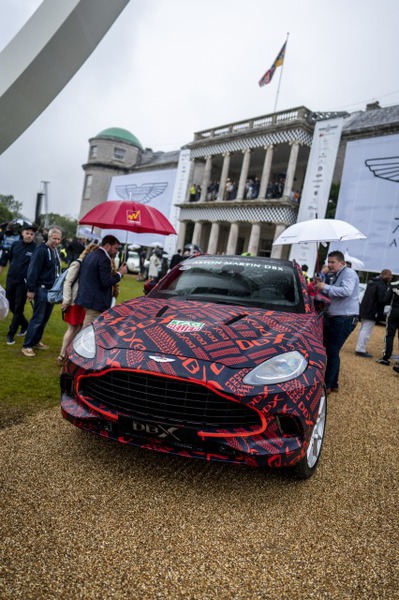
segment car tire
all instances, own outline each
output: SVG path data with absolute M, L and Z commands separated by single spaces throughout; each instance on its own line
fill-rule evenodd
M 324 439 L 327 416 L 327 395 L 326 390 L 324 387 L 320 401 L 319 410 L 315 425 L 312 431 L 308 448 L 304 457 L 294 468 L 295 476 L 300 479 L 309 479 L 314 473 L 317 467 L 320 458 Z

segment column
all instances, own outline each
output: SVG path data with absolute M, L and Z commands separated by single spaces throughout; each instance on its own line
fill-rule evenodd
M 194 226 L 194 229 L 192 239 L 192 244 L 195 244 L 201 247 L 201 242 L 202 226 L 202 222 L 197 221 Z
M 216 222 L 213 222 L 211 228 L 208 245 L 207 252 L 210 254 L 215 254 L 217 250 L 218 241 L 220 228 L 220 224 Z
M 243 199 L 244 195 L 244 190 L 246 181 L 247 181 L 250 162 L 251 149 L 246 149 L 243 153 L 244 155 L 239 182 L 237 194 L 237 199 Z
M 263 199 L 265 198 L 268 184 L 269 182 L 272 162 L 274 146 L 273 143 L 265 148 L 266 152 L 265 157 L 260 186 L 258 198 Z
M 229 170 L 230 162 L 230 152 L 228 152 L 223 154 L 223 158 L 224 158 L 223 162 L 222 171 L 219 184 L 218 201 L 222 201 L 224 198 L 225 188 Z
M 252 225 L 249 242 L 248 245 L 248 252 L 254 255 L 255 256 L 257 256 L 258 252 L 260 239 L 261 227 L 260 223 L 253 223 Z
M 279 245 L 275 246 L 272 246 L 271 254 L 270 257 L 273 258 L 280 258 L 282 257 L 283 245 Z M 280 225 L 276 225 L 273 241 L 277 239 L 286 228 L 286 226 L 282 224 L 278 224 Z
M 230 228 L 227 245 L 226 252 L 227 255 L 233 255 L 236 253 L 236 249 L 238 237 L 239 227 L 238 223 L 232 223 L 230 227 Z
M 291 150 L 288 164 L 285 184 L 283 193 L 283 197 L 290 197 L 292 189 L 294 178 L 297 162 L 299 149 L 299 145 L 300 145 L 299 141 L 290 142 L 291 146 Z
M 191 187 L 193 183 L 194 175 L 195 163 L 195 159 L 190 159 L 190 164 L 188 180 L 186 194 L 185 202 L 189 202 L 190 198 L 190 193 Z
M 201 191 L 200 202 L 203 202 L 207 200 L 207 190 L 210 180 L 212 165 L 212 156 L 210 155 L 205 158 L 207 159 L 206 160 L 204 174 L 201 186 Z
M 181 221 L 179 224 L 178 235 L 176 248 L 179 249 L 179 248 L 183 250 L 183 249 L 185 242 L 185 237 L 186 233 L 187 223 L 186 221 Z

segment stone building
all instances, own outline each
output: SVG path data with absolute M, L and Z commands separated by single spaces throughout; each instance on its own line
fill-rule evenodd
M 340 183 L 347 142 L 355 139 L 399 133 L 399 107 L 380 108 L 378 102 L 367 106 L 366 111 L 351 113 L 314 112 L 303 106 L 255 118 L 219 126 L 195 133 L 194 139 L 183 148 L 190 151 L 190 164 L 185 201 L 179 204 L 179 223 L 177 247 L 181 248 L 188 243 L 195 244 L 208 253 L 239 254 L 247 252 L 257 256 L 287 257 L 289 248 L 285 246 L 272 246 L 273 242 L 284 229 L 296 222 L 316 121 L 343 116 L 344 122 L 333 182 Z M 107 197 L 112 176 L 164 168 L 177 168 L 180 152 L 155 152 L 144 148 L 134 135 L 124 129 L 113 128 L 102 131 L 90 141 L 88 162 L 83 165 L 85 179 L 80 216 Z
M 154 152 L 150 149 L 144 149 L 137 137 L 125 129 L 112 127 L 104 130 L 89 140 L 89 153 L 87 162 L 82 166 L 85 175 L 79 219 L 98 204 L 108 198 L 109 187 L 112 177 L 119 175 L 125 175 L 134 171 L 170 168 L 176 168 L 179 156 L 179 151 L 173 152 Z

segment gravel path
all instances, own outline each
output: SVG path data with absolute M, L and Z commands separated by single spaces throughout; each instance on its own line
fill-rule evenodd
M 342 392 L 330 396 L 327 433 L 322 460 L 314 477 L 307 482 L 297 482 L 275 473 L 182 459 L 113 444 L 75 429 L 60 417 L 58 408 L 47 410 L 21 424 L 0 431 L 0 599 L 10 599 L 246 599 L 399 599 L 398 552 L 398 431 L 399 377 L 390 368 L 354 356 L 354 334 L 343 351 Z M 382 346 L 383 328 L 375 328 L 370 348 L 377 356 Z

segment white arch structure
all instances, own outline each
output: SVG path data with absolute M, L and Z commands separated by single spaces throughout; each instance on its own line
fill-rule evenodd
M 18 33 L 0 54 L 0 154 L 4 152 L 33 122 L 61 91 L 90 55 L 130 0 L 44 0 L 37 10 Z

